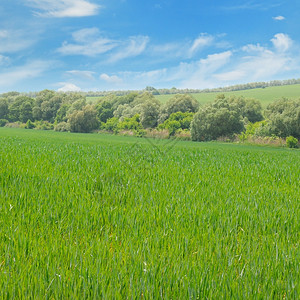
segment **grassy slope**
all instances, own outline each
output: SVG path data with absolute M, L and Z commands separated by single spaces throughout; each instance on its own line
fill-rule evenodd
M 300 99 L 300 85 L 288 85 L 286 86 L 270 87 L 262 89 L 255 89 L 239 91 L 221 93 L 205 93 L 191 94 L 202 104 L 213 101 L 216 97 L 219 94 L 242 96 L 249 98 L 254 98 L 260 101 L 265 108 L 269 103 L 270 103 L 283 97 L 294 99 Z M 165 102 L 173 96 L 171 95 L 160 95 L 156 97 L 161 100 L 159 101 Z
M 270 87 L 263 89 L 255 89 L 239 91 L 223 93 L 223 94 L 227 95 L 232 95 L 241 96 L 258 99 L 262 104 L 264 108 L 270 103 L 283 97 L 292 99 L 296 99 L 300 98 L 300 85 L 288 85 L 286 86 Z M 206 104 L 204 103 L 210 102 L 214 100 L 218 94 L 222 94 L 222 93 L 200 93 L 196 94 L 191 94 L 202 104 Z M 163 104 L 169 99 L 175 95 L 158 95 L 157 97 Z M 89 97 L 88 100 L 93 102 L 100 98 L 98 97 Z
M 225 298 L 248 299 L 296 299 L 300 296 L 299 275 L 300 253 L 299 249 L 300 179 L 300 152 L 282 149 L 212 143 L 204 143 L 161 141 L 93 134 L 76 134 L 0 128 L 0 298 L 93 299 L 103 298 L 110 299 L 140 298 L 151 299 Z

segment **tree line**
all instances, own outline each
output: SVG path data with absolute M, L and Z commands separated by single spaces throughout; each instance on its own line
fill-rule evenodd
M 151 90 L 143 93 L 132 92 L 126 95 L 119 96 L 112 94 L 105 96 L 94 102 L 88 102 L 83 94 L 75 93 L 60 93 L 49 90 L 44 90 L 31 97 L 14 92 L 3 94 L 0 100 L 0 126 L 20 126 L 25 128 L 52 129 L 60 131 L 82 132 L 86 133 L 96 130 L 111 132 L 117 134 L 127 134 L 142 136 L 150 133 L 159 135 L 163 133 L 168 137 L 172 136 L 190 139 L 197 141 L 209 141 L 224 137 L 231 138 L 238 135 L 241 140 L 246 140 L 249 136 L 286 138 L 290 136 L 300 140 L 300 100 L 281 99 L 271 104 L 264 111 L 258 100 L 241 97 L 227 96 L 219 94 L 213 102 L 202 106 L 189 94 L 179 94 L 175 95 L 163 104 L 155 98 Z
M 265 82 L 255 82 L 228 86 L 208 89 L 187 89 L 189 88 L 182 89 L 174 87 L 170 88 L 156 88 L 148 86 L 143 90 L 135 90 L 137 91 L 129 90 L 96 91 L 82 92 L 76 92 L 76 94 L 81 95 L 85 97 L 104 97 L 112 95 L 123 96 L 128 95 L 132 93 L 136 93 L 141 94 L 145 92 L 148 92 L 154 95 L 168 95 L 183 94 L 206 93 L 213 93 L 218 92 L 223 93 L 228 92 L 245 90 L 270 87 L 291 85 L 300 84 L 300 78 L 298 79 L 276 80 Z M 23 96 L 27 96 L 32 98 L 36 98 L 40 92 L 28 92 L 26 93 L 22 93 Z M 3 97 L 7 97 L 7 95 L 22 95 L 17 92 L 10 92 L 8 93 L 0 94 L 0 98 Z M 71 91 L 70 94 L 74 94 Z

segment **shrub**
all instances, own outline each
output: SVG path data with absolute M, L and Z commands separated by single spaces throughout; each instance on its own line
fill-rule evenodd
M 125 130 L 133 131 L 134 132 L 136 136 L 142 136 L 146 133 L 145 132 L 141 123 L 140 122 L 140 118 L 138 114 L 137 114 L 130 118 L 124 118 L 124 120 L 123 121 L 118 123 L 117 128 L 117 132 L 119 132 Z
M 158 130 L 160 129 L 147 129 L 146 132 L 146 137 L 150 138 L 161 139 L 168 139 L 169 137 L 169 131 L 166 129 Z
M 4 127 L 8 122 L 8 120 L 4 119 L 0 119 L 0 127 Z
M 69 123 L 65 122 L 61 122 L 57 124 L 54 128 L 55 131 L 66 132 L 66 131 L 70 131 L 70 127 Z
M 214 102 L 201 107 L 195 115 L 191 124 L 191 130 L 192 140 L 197 141 L 206 141 L 215 140 L 222 136 L 227 136 L 229 137 L 235 134 L 238 134 L 243 131 L 244 125 L 241 114 L 240 110 L 227 99 L 218 98 Z
M 69 116 L 68 122 L 70 126 L 70 131 L 75 132 L 87 133 L 98 128 L 99 126 L 99 120 L 98 118 L 96 109 L 91 105 L 86 105 L 88 106 L 84 106 L 82 110 L 76 110 L 70 115 Z
M 288 148 L 297 148 L 298 146 L 298 142 L 297 138 L 293 137 L 294 136 L 290 136 L 286 138 L 286 144 Z
M 25 126 L 25 129 L 31 129 L 35 128 L 35 124 L 29 119 L 28 119 Z
M 118 118 L 114 117 L 109 119 L 108 119 L 106 123 L 101 123 L 101 129 L 116 133 L 117 133 L 117 129 L 119 121 Z
M 300 139 L 300 100 L 290 100 L 285 98 L 269 104 L 265 112 L 265 116 L 269 119 L 270 133 L 285 138 L 291 136 L 295 137 Z
M 191 134 L 189 130 L 185 129 L 181 129 L 177 130 L 175 134 L 175 138 L 180 140 L 189 141 L 191 140 Z
M 54 125 L 51 123 L 47 121 L 36 121 L 35 124 L 35 129 L 40 130 L 52 130 L 54 129 Z

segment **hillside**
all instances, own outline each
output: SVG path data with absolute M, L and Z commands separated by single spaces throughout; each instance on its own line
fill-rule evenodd
M 202 104 L 213 101 L 217 95 L 221 94 L 239 96 L 243 96 L 249 98 L 254 98 L 260 101 L 265 108 L 269 103 L 274 101 L 283 97 L 292 99 L 296 99 L 300 98 L 300 83 L 295 85 L 276 86 L 270 87 L 244 90 L 227 92 L 219 92 L 197 93 L 191 95 L 198 100 Z M 156 97 L 162 102 L 166 102 L 169 99 L 175 95 L 157 95 Z

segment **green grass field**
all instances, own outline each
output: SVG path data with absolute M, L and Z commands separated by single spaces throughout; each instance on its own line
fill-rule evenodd
M 217 92 L 207 93 L 196 93 L 191 95 L 198 100 L 200 104 L 204 104 L 210 102 L 211 102 L 215 99 L 217 95 L 221 94 L 237 96 L 243 96 L 249 98 L 254 98 L 260 101 L 264 107 L 273 102 L 284 97 L 292 99 L 300 99 L 300 85 L 286 85 L 284 86 L 279 86 L 256 89 L 244 90 L 240 91 L 228 92 L 223 93 L 221 92 L 215 93 Z M 158 95 L 157 97 L 163 104 L 169 99 L 175 95 Z M 87 97 L 88 101 L 94 102 L 100 98 L 98 97 Z
M 264 107 L 273 102 L 284 97 L 292 99 L 300 99 L 300 85 L 287 85 L 283 86 L 279 86 L 256 89 L 252 89 L 239 91 L 229 92 L 221 93 L 223 92 L 215 93 L 216 92 L 208 93 L 201 93 L 191 94 L 198 100 L 200 104 L 204 104 L 210 102 L 211 102 L 215 99 L 217 95 L 222 94 L 230 96 L 243 96 L 249 98 L 254 98 L 260 101 Z M 164 103 L 174 95 L 159 95 L 155 97 L 157 97 L 160 101 Z
M 0 128 L 0 299 L 9 299 L 193 299 L 300 299 L 299 275 L 300 271 L 299 227 L 300 205 L 300 151 L 296 150 L 215 143 L 202 143 L 165 141 L 92 134 L 79 134 Z

